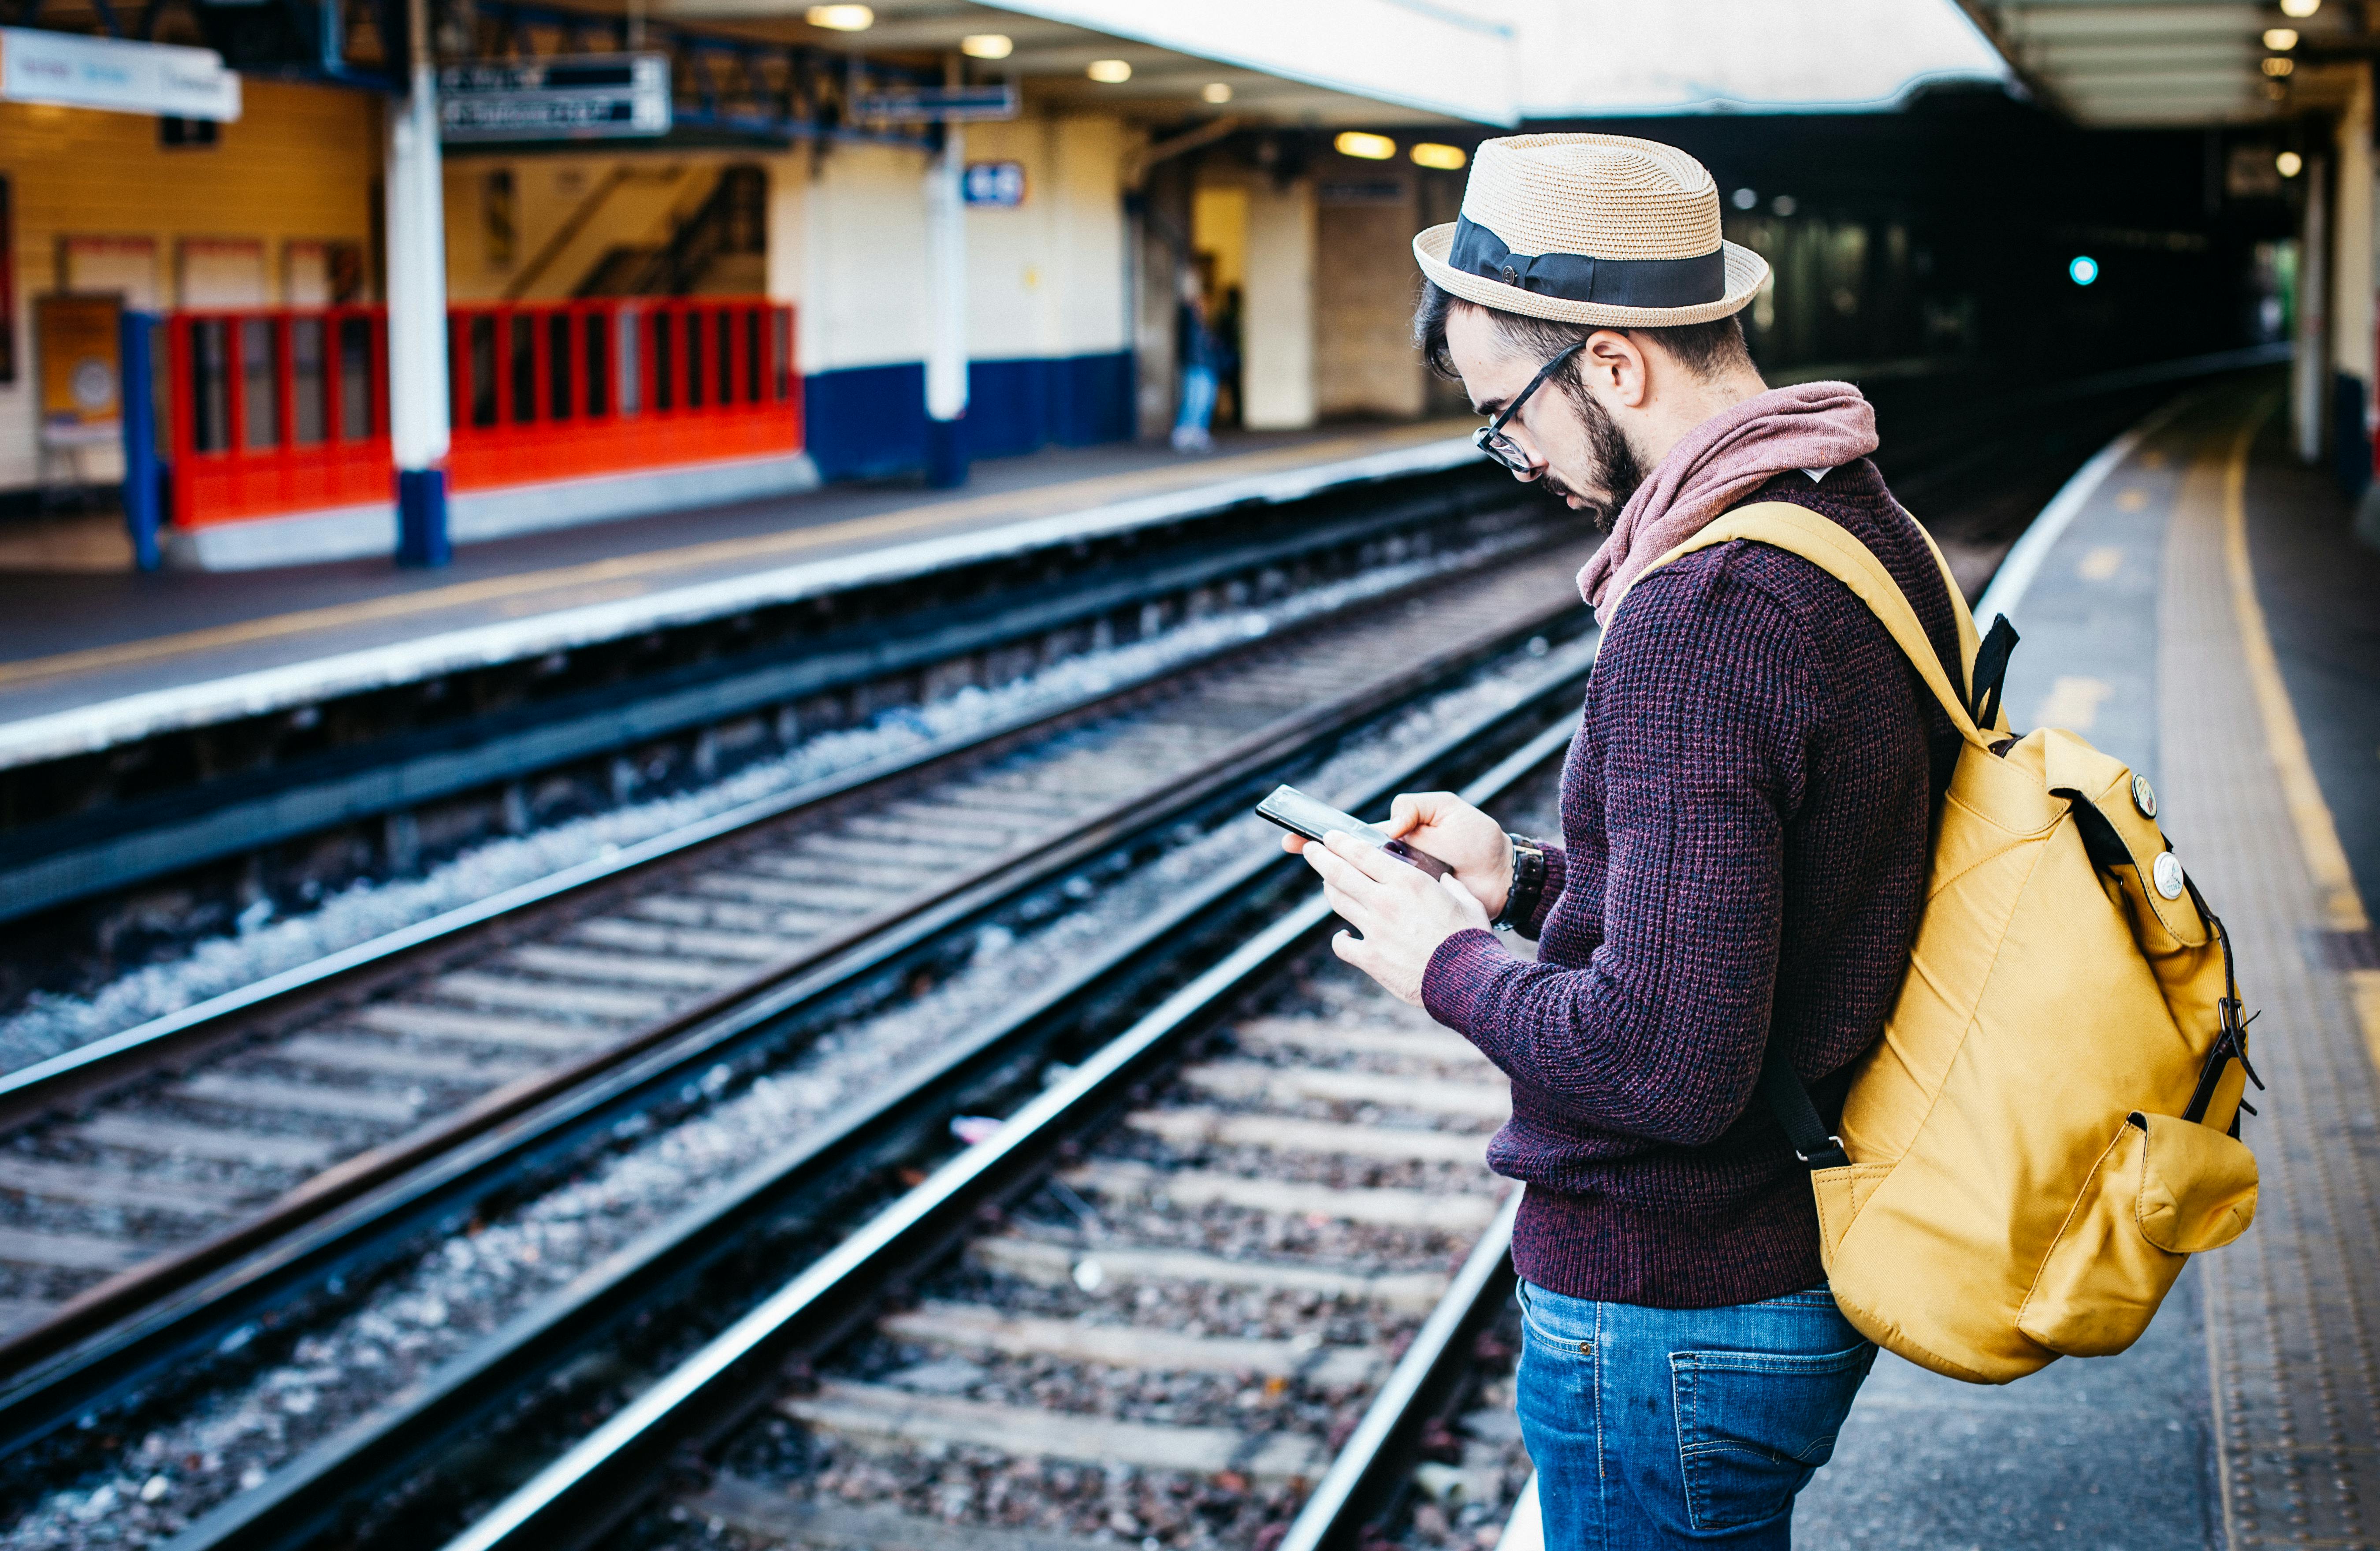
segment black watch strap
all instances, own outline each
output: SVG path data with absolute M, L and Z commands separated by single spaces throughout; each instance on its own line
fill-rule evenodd
M 1490 924 L 1495 929 L 1510 931 L 1533 920 L 1544 893 L 1548 871 L 1545 850 L 1540 842 L 1525 837 L 1507 834 L 1512 849 L 1512 882 L 1505 906 Z

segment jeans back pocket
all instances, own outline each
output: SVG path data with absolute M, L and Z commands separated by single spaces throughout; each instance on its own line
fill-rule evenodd
M 1812 1355 L 1720 1351 L 1676 1351 L 1670 1357 L 1682 1471 L 1690 1521 L 1698 1532 L 1761 1524 L 1783 1512 L 1812 1474 L 1830 1458 L 1838 1432 L 1875 1358 L 1876 1347 L 1865 1341 L 1838 1352 Z

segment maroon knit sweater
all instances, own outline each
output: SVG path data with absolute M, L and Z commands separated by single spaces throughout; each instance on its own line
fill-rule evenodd
M 1563 851 L 1553 853 L 1536 963 L 1513 957 L 1491 931 L 1460 931 L 1435 951 L 1422 986 L 1429 1012 L 1470 1039 L 1512 1079 L 1514 1115 L 1488 1149 L 1491 1168 L 1529 1182 L 1512 1248 L 1521 1276 L 1567 1296 L 1665 1307 L 1708 1307 L 1755 1302 L 1824 1280 L 1808 1176 L 1755 1089 L 1765 1047 L 1776 1041 L 1833 1120 L 1842 1071 L 1878 1037 L 1918 921 L 1933 809 L 1957 753 L 1957 735 L 1885 630 L 1844 586 L 1809 563 L 1774 548 L 1739 540 L 1699 551 L 1645 576 L 1608 630 L 1562 780 Z M 1812 480 L 1791 471 L 1746 501 L 1786 500 L 1827 515 L 1867 544 L 1908 595 L 1955 685 L 1963 684 L 1953 618 L 1937 565 L 1872 464 L 1863 459 Z

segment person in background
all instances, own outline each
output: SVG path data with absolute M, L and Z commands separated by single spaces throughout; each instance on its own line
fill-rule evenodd
M 1213 314 L 1212 332 L 1216 346 L 1216 368 L 1219 388 L 1215 420 L 1217 424 L 1238 428 L 1245 425 L 1242 348 L 1243 289 L 1235 285 L 1225 288 L 1221 302 Z
M 1172 446 L 1178 452 L 1204 452 L 1211 450 L 1210 422 L 1217 393 L 1214 342 L 1208 319 L 1204 295 L 1195 271 L 1184 270 L 1176 321 L 1176 350 L 1181 372 L 1178 418 L 1172 433 Z

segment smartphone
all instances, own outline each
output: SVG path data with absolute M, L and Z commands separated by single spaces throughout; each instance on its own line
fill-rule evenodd
M 1380 849 L 1435 878 L 1442 878 L 1452 870 L 1447 864 L 1400 839 L 1392 839 L 1378 827 L 1368 824 L 1287 785 L 1279 786 L 1257 806 L 1256 812 L 1270 822 L 1310 840 L 1319 841 L 1334 830 Z

